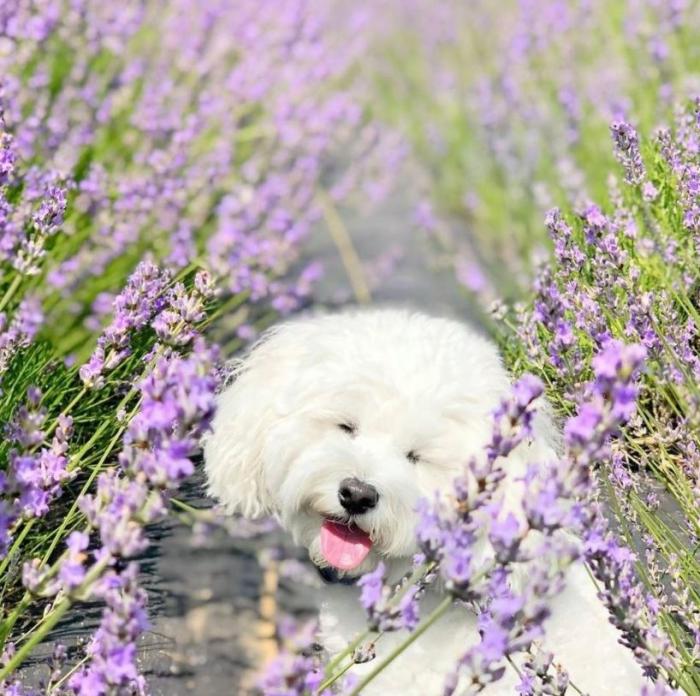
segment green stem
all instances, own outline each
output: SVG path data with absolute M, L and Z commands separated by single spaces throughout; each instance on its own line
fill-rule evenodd
M 50 545 L 41 561 L 41 566 L 45 565 L 61 539 L 63 532 L 70 522 L 78 506 L 78 500 L 89 488 L 121 436 L 126 426 L 122 426 L 115 434 L 96 465 L 92 470 L 88 479 L 82 488 L 80 493 L 65 516 L 59 528 L 55 531 Z M 31 594 L 27 592 L 2 624 L 0 632 L 0 645 L 4 644 L 5 639 L 14 626 L 17 620 L 31 601 Z M 23 539 L 34 520 L 32 519 L 27 524 L 23 533 Z M 120 405 L 124 404 L 133 392 L 131 392 L 125 396 Z M 80 453 L 72 464 L 73 468 L 80 461 Z M 10 557 L 9 553 L 0 568 L 3 568 Z M 22 540 L 18 538 L 13 547 Z M 80 452 L 84 453 L 85 447 Z
M 245 291 L 232 296 L 224 302 L 209 315 L 201 324 L 202 327 L 207 327 L 223 314 L 239 307 L 247 300 L 250 294 L 249 291 Z
M 333 676 L 325 680 L 321 685 L 316 692 L 316 694 L 321 694 L 343 676 L 352 668 L 355 663 L 350 661 L 343 669 Z
M 73 602 L 72 597 L 64 597 L 45 618 L 41 625 L 17 651 L 0 671 L 0 682 L 15 671 L 29 655 L 35 646 L 43 640 L 72 606 Z M 108 564 L 107 559 L 97 562 L 87 574 L 83 582 L 75 591 L 75 596 L 80 596 L 101 574 Z
M 331 686 L 356 664 L 354 658 L 338 672 L 325 680 L 319 690 L 320 693 Z M 375 645 L 385 634 L 383 631 L 378 633 L 372 641 L 371 645 Z
M 416 567 L 403 585 L 389 601 L 388 605 L 388 609 L 394 608 L 412 585 L 418 580 L 435 568 L 437 564 L 434 561 L 429 563 L 424 563 Z M 345 657 L 352 654 L 362 641 L 377 631 L 371 629 L 367 629 L 358 635 L 339 653 L 330 661 L 325 670 L 326 675 L 330 676 L 335 668 L 340 664 Z
M 12 612 L 3 623 L 2 630 L 2 639 L 0 642 L 0 647 L 4 647 L 5 641 L 12 630 L 18 618 L 31 604 L 31 596 L 29 592 L 25 592 L 24 595 L 14 608 Z
M 372 300 L 371 292 L 362 263 L 353 244 L 352 239 L 330 195 L 324 189 L 318 189 L 316 199 L 321 208 L 326 227 L 336 247 L 356 299 L 359 304 L 370 304 Z
M 115 434 L 99 460 L 92 470 L 89 476 L 68 512 L 65 516 L 61 524 L 54 534 L 51 544 L 45 553 L 41 562 L 41 567 L 45 564 L 55 549 L 62 536 L 64 531 L 70 522 L 79 504 L 79 501 L 88 490 L 121 436 L 125 426 L 122 426 Z
M 9 562 L 33 525 L 36 518 L 33 518 L 25 523 L 21 533 L 15 540 L 10 550 L 0 564 L 0 577 L 3 576 Z M 109 424 L 105 421 L 88 442 L 76 455 L 76 458 L 70 463 L 74 466 L 78 463 L 87 446 L 91 445 L 97 435 Z M 61 413 L 69 413 L 72 409 L 84 396 L 87 390 L 84 387 Z M 57 418 L 51 425 L 47 432 L 47 436 L 54 429 L 58 422 Z M 123 400 L 120 406 L 124 404 L 126 400 Z
M 3 577 L 6 569 L 8 565 L 19 549 L 19 547 L 25 538 L 35 522 L 36 518 L 32 518 L 25 522 L 21 532 L 15 539 L 10 549 L 0 564 L 0 577 Z
M 56 607 L 39 630 L 27 640 L 8 662 L 4 668 L 0 669 L 0 682 L 17 669 L 31 652 L 36 645 L 43 640 L 48 633 L 58 622 L 68 610 L 71 606 L 72 602 L 69 598 L 65 598 Z
M 195 513 L 196 514 L 204 512 L 205 510 L 198 508 L 196 508 L 176 498 L 171 498 L 170 501 L 172 504 L 187 512 Z
M 69 404 L 61 411 L 61 415 L 69 415 L 72 410 L 78 403 L 82 399 L 83 399 L 87 392 L 87 388 L 83 387 Z M 53 432 L 58 423 L 58 418 L 56 418 L 51 424 L 46 431 L 46 437 L 49 437 Z
M 362 641 L 369 637 L 374 631 L 370 629 L 366 629 L 365 631 L 358 635 L 339 653 L 330 661 L 326 667 L 325 671 L 327 675 L 332 675 L 333 672 L 342 661 L 346 657 L 352 654 Z
M 57 680 L 55 684 L 49 684 L 47 687 L 47 694 L 51 694 L 56 692 L 73 674 L 79 670 L 81 666 L 85 664 L 90 658 L 90 656 L 86 655 L 71 668 L 67 673 L 63 675 Z
M 113 422 L 109 419 L 105 419 L 99 427 L 98 427 L 90 438 L 73 457 L 71 457 L 69 468 L 70 471 L 78 464 L 85 453 L 90 449 L 103 433 Z M 122 400 L 116 407 L 115 412 L 118 412 L 132 398 L 135 393 L 135 389 L 131 388 L 127 393 Z
M 22 280 L 22 275 L 17 274 L 8 288 L 5 294 L 0 302 L 0 310 L 1 312 L 10 301 L 14 295 Z
M 419 626 L 383 660 L 370 672 L 366 675 L 347 696 L 356 696 L 379 674 L 392 662 L 398 657 L 439 619 L 443 616 L 452 604 L 453 600 L 451 596 L 447 595 L 425 620 L 421 622 Z
M 262 123 L 255 123 L 238 129 L 233 136 L 235 141 L 243 142 L 275 135 L 276 132 L 274 127 L 268 124 Z

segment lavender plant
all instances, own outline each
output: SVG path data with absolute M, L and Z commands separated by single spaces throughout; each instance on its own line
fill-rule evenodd
M 565 454 L 559 460 L 532 464 L 525 475 L 525 518 L 522 522 L 506 510 L 496 491 L 505 476 L 504 458 L 531 435 L 536 402 L 545 387 L 539 379 L 527 374 L 514 385 L 513 393 L 494 414 L 493 434 L 482 459 L 471 459 L 449 495 L 422 502 L 417 533 L 420 551 L 411 574 L 395 587 L 385 584 L 383 565 L 360 579 L 361 602 L 368 614 L 368 629 L 324 665 L 319 654 L 293 657 L 287 653 L 270 666 L 261 684 L 265 694 L 358 694 L 456 602 L 471 608 L 478 618 L 480 640 L 461 657 L 451 674 L 446 675 L 443 693 L 478 693 L 488 684 L 499 681 L 510 668 L 520 675 L 520 694 L 559 694 L 581 692 L 547 649 L 544 623 L 549 615 L 549 603 L 564 587 L 566 570 L 576 559 L 586 560 L 601 586 L 601 595 L 622 632 L 623 638 L 663 693 L 671 693 L 664 683 L 692 685 L 679 656 L 655 621 L 664 611 L 654 604 L 631 570 L 635 554 L 615 539 L 602 512 L 595 468 L 607 459 L 620 429 L 634 416 L 638 375 L 646 351 L 638 344 L 625 345 L 611 339 L 593 360 L 594 378 L 585 385 L 576 414 L 567 420 L 565 428 Z M 420 598 L 437 576 L 441 578 L 445 596 L 427 616 L 420 618 Z M 375 657 L 374 645 L 383 632 L 400 630 L 408 634 L 387 656 Z M 362 677 L 352 679 L 352 665 L 372 660 L 377 664 Z M 493 552 L 483 553 L 486 538 Z
M 100 627 L 77 657 L 58 646 L 41 689 L 58 694 L 146 693 L 147 687 L 136 665 L 136 642 L 148 625 L 146 594 L 139 585 L 138 560 L 148 544 L 145 526 L 177 510 L 176 490 L 197 465 L 199 440 L 211 420 L 219 363 L 214 341 L 226 340 L 228 353 L 275 317 L 305 305 L 321 267 L 302 258 L 302 243 L 315 223 L 339 202 L 379 197 L 391 181 L 382 163 L 397 144 L 366 116 L 347 74 L 362 47 L 362 32 L 339 45 L 327 29 L 328 9 L 323 3 L 290 0 L 279 3 L 177 2 L 18 2 L 4 3 L 0 13 L 0 413 L 5 432 L 0 447 L 0 692 L 30 694 L 37 685 L 23 685 L 20 668 L 63 617 L 86 601 L 103 603 Z
M 500 337 L 508 363 L 516 370 L 528 370 L 541 376 L 558 411 L 570 418 L 564 430 L 568 445 L 595 466 L 601 491 L 594 497 L 602 512 L 587 523 L 585 559 L 600 583 L 614 622 L 651 676 L 661 675 L 688 694 L 700 690 L 700 623 L 698 537 L 697 397 L 698 360 L 697 195 L 694 184 L 698 165 L 698 102 L 678 104 L 672 126 L 662 126 L 645 137 L 627 120 L 612 121 L 607 141 L 620 169 L 606 177 L 608 193 L 597 205 L 583 193 L 569 214 L 556 207 L 546 214 L 545 223 L 553 252 L 538 263 L 530 298 L 512 305 L 501 303 L 493 309 L 493 331 Z M 634 393 L 615 382 L 615 376 L 630 370 L 639 357 L 619 352 L 619 340 L 642 346 L 647 356 L 636 411 L 633 416 Z M 596 437 L 610 428 L 612 414 L 631 421 L 619 437 L 599 450 Z M 627 551 L 603 533 L 605 516 L 624 541 Z M 608 417 L 602 413 L 599 404 L 607 399 L 616 402 Z M 648 626 L 642 644 L 639 622 Z M 529 675 L 534 684 L 542 683 L 542 675 Z M 554 487 L 556 471 L 548 479 Z
M 378 69 L 386 112 L 409 137 L 420 160 L 427 164 L 426 199 L 417 207 L 417 223 L 431 234 L 458 282 L 488 301 L 496 300 L 485 313 L 514 371 L 530 371 L 545 380 L 548 396 L 565 418 L 575 413 L 595 367 L 592 358 L 614 339 L 644 346 L 648 359 L 635 416 L 596 465 L 602 509 L 635 556 L 608 548 L 607 571 L 597 568 L 596 552 L 587 556 L 611 605 L 623 607 L 613 618 L 625 636 L 635 636 L 624 620 L 650 608 L 672 644 L 674 681 L 687 693 L 698 693 L 700 666 L 697 419 L 698 333 L 698 133 L 696 23 L 697 4 L 681 2 L 590 3 L 544 2 L 515 3 L 444 4 L 424 22 L 406 22 L 401 41 L 413 41 L 412 59 L 399 82 Z M 577 425 L 582 444 L 606 426 L 593 409 Z M 391 55 L 408 60 L 390 35 L 382 38 Z M 646 666 L 650 675 L 671 668 L 656 659 Z M 635 577 L 641 579 L 646 595 L 628 591 Z M 409 19 L 423 12 L 420 2 L 408 6 Z M 404 93 L 422 94 L 407 106 Z
M 677 681 L 690 694 L 700 687 L 700 617 L 698 535 L 700 530 L 697 449 L 697 256 L 693 209 L 696 204 L 691 182 L 697 167 L 697 104 L 678 108 L 673 128 L 660 128 L 645 143 L 631 123 L 615 121 L 611 127 L 613 150 L 621 166 L 622 184 L 614 174 L 609 177 L 609 201 L 604 208 L 589 202 L 568 218 L 555 208 L 545 220 L 554 248 L 554 259 L 539 266 L 532 303 L 514 310 L 510 318 L 520 340 L 509 350 L 509 359 L 543 374 L 561 411 L 571 412 L 590 371 L 591 354 L 612 339 L 638 341 L 647 351 L 647 366 L 639 399 L 641 405 L 624 434 L 602 461 L 599 473 L 615 522 L 639 561 L 636 565 L 662 626 L 672 640 L 683 677 Z M 606 596 L 619 598 L 635 572 L 629 559 L 621 558 L 604 580 Z M 625 617 L 633 616 L 649 601 L 631 595 L 615 619 L 626 635 Z M 595 430 L 602 425 L 593 419 L 585 427 Z
M 431 169 L 434 202 L 420 205 L 418 220 L 451 254 L 459 282 L 481 291 L 487 274 L 473 268 L 472 257 L 460 253 L 460 242 L 447 234 L 444 213 L 465 215 L 476 226 L 478 255 L 509 269 L 537 268 L 529 302 L 528 274 L 521 275 L 514 292 L 527 302 L 495 306 L 493 327 L 514 370 L 530 370 L 543 378 L 559 412 L 570 417 L 565 432 L 570 458 L 585 466 L 590 493 L 583 496 L 592 511 L 581 529 L 584 555 L 625 641 L 657 684 L 646 692 L 670 693 L 675 686 L 692 695 L 700 692 L 700 648 L 698 551 L 697 382 L 697 233 L 698 105 L 671 96 L 692 93 L 691 22 L 684 25 L 681 13 L 694 11 L 690 7 L 640 3 L 606 24 L 596 12 L 611 8 L 587 4 L 582 18 L 567 3 L 529 3 L 512 24 L 497 17 L 511 52 L 499 54 L 478 41 L 460 42 L 459 27 L 475 27 L 493 43 L 493 8 L 471 4 L 458 10 L 445 2 L 432 25 L 419 24 L 428 56 L 447 71 L 430 71 L 430 86 L 420 68 L 403 73 L 423 88 L 426 100 L 414 99 L 409 110 L 399 94 L 388 107 L 401 105 L 398 119 Z M 574 689 L 549 653 L 533 641 L 527 644 L 528 656 L 522 663 L 522 693 L 562 693 Z M 489 661 L 493 645 L 505 646 L 498 615 L 484 624 L 494 639 L 464 658 L 446 686 L 455 689 L 466 671 L 480 683 L 499 676 L 500 665 Z M 474 106 L 475 90 L 462 102 L 464 52 L 477 47 L 491 60 L 490 70 L 469 72 L 483 77 L 494 105 L 507 102 L 494 116 Z M 371 627 L 388 626 L 400 619 L 398 604 L 378 572 L 364 581 Z M 603 28 L 605 39 L 617 38 L 612 49 L 599 52 L 611 71 L 593 68 L 573 34 L 590 46 L 591 32 L 581 32 L 581 25 Z M 614 378 L 635 370 L 643 346 L 648 357 L 636 413 L 632 413 L 635 391 Z M 345 655 L 330 661 L 330 674 L 352 671 L 350 655 L 364 659 L 373 644 L 364 637 Z M 556 500 L 564 490 L 555 467 L 544 480 L 544 499 Z M 469 542 L 447 565 L 469 578 Z M 553 256 L 532 255 L 547 230 Z M 439 525 L 428 536 L 439 544 L 457 536 L 449 525 L 446 540 Z M 561 20 L 563 27 L 547 37 L 537 35 L 538 27 Z M 557 201 L 572 213 L 551 209 L 541 226 L 541 207 Z M 484 605 L 500 595 L 495 585 L 482 600 Z M 624 352 L 616 341 L 632 342 L 641 347 Z M 563 100 L 564 110 L 552 106 L 552 92 Z M 490 157 L 480 156 L 480 141 L 490 146 Z M 547 22 L 533 22 L 531 11 L 547 16 Z M 525 233 L 514 245 L 513 225 Z M 506 549 L 515 526 L 501 536 Z M 611 441 L 621 420 L 630 424 Z M 601 90 L 611 74 L 615 88 Z M 566 71 L 559 70 L 564 42 Z M 397 85 L 381 81 L 390 94 Z M 624 77 L 633 65 L 636 79 Z M 623 35 L 615 20 L 626 21 Z M 464 186 L 478 186 L 478 197 Z
M 698 529 L 697 404 L 698 352 L 697 237 L 698 101 L 677 105 L 672 126 L 662 126 L 645 138 L 630 122 L 615 119 L 610 125 L 608 139 L 620 173 L 607 176 L 607 196 L 597 205 L 583 193 L 569 215 L 555 207 L 544 217 L 553 252 L 538 263 L 530 300 L 511 305 L 500 303 L 493 312 L 493 330 L 500 337 L 507 360 L 516 371 L 525 369 L 541 376 L 558 411 L 569 418 L 563 432 L 571 455 L 593 466 L 600 490 L 588 499 L 596 513 L 584 523 L 585 558 L 597 580 L 624 642 L 633 649 L 648 675 L 662 678 L 692 695 L 700 689 L 700 654 Z M 617 379 L 633 371 L 644 351 L 647 365 L 634 411 L 635 391 Z M 541 666 L 532 666 L 523 685 L 550 688 Z M 544 479 L 551 499 L 559 495 L 557 468 Z M 611 442 L 600 434 L 615 434 L 619 421 L 630 419 L 626 428 Z M 606 520 L 624 541 L 622 546 L 605 532 Z M 620 351 L 621 341 L 638 346 L 630 351 Z M 541 665 L 553 665 L 546 653 Z M 527 664 L 540 664 L 534 653 Z
M 601 199 L 613 159 L 607 144 L 608 125 L 615 120 L 629 120 L 647 132 L 671 118 L 675 100 L 694 97 L 698 88 L 698 4 L 684 0 L 623 2 L 550 0 L 464 3 L 450 0 L 438 3 L 415 1 L 392 4 L 393 13 L 377 40 L 381 58 L 368 65 L 369 78 L 377 84 L 376 97 L 386 117 L 404 132 L 424 170 L 425 197 L 418 206 L 417 223 L 450 250 L 443 261 L 457 272 L 458 280 L 472 290 L 494 284 L 498 295 L 520 296 L 529 286 L 534 262 L 549 246 L 540 221 L 551 206 L 574 207 L 586 199 Z

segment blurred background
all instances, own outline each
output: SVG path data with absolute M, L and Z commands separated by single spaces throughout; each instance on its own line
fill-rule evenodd
M 574 211 L 608 195 L 615 164 L 609 125 L 622 118 L 646 134 L 672 122 L 678 104 L 700 92 L 700 11 L 695 0 L 362 0 L 354 3 L 326 0 L 149 0 L 114 3 L 7 0 L 0 9 L 1 109 L 23 159 L 60 177 L 71 175 L 75 208 L 64 224 L 69 240 L 43 282 L 52 291 L 47 329 L 65 356 L 81 362 L 90 354 L 92 333 L 103 321 L 120 281 L 145 253 L 181 269 L 200 256 L 225 279 L 232 297 L 244 290 L 255 301 L 223 310 L 208 330 L 229 356 L 246 347 L 268 324 L 296 313 L 368 303 L 404 304 L 473 321 L 488 330 L 502 303 L 527 299 L 534 271 L 551 253 L 544 217 L 555 204 Z M 154 694 L 239 694 L 250 688 L 255 667 L 278 650 L 288 619 L 308 617 L 317 577 L 271 524 L 245 525 L 240 522 L 207 533 L 172 519 L 151 530 L 152 545 L 142 566 L 154 623 L 140 645 L 140 662 Z M 99 618 L 98 608 L 62 623 L 55 638 L 79 643 Z M 199 473 L 180 497 L 194 508 L 209 506 Z

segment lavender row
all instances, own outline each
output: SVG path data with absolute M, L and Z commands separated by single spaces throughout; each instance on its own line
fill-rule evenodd
M 339 42 L 328 29 L 329 7 L 320 2 L 140 2 L 108 3 L 17 0 L 0 8 L 0 413 L 7 427 L 0 452 L 0 692 L 11 694 L 146 693 L 147 685 L 136 667 L 136 641 L 148 626 L 147 598 L 138 581 L 138 558 L 148 544 L 144 527 L 177 511 L 176 490 L 196 466 L 200 440 L 212 416 L 221 360 L 211 337 L 220 337 L 234 346 L 251 339 L 273 317 L 305 306 L 322 268 L 303 254 L 303 243 L 326 207 L 381 199 L 391 180 L 385 164 L 401 158 L 401 144 L 370 119 L 348 75 L 363 49 L 363 15 L 357 13 L 352 40 Z M 84 602 L 98 600 L 105 606 L 99 628 L 77 655 L 58 645 L 43 684 L 23 684 L 19 669 L 56 625 Z

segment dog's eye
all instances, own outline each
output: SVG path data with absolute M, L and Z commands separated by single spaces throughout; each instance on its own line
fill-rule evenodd
M 413 449 L 406 454 L 406 457 L 410 463 L 415 464 L 417 464 L 420 460 L 420 456 Z
M 357 426 L 352 423 L 344 422 L 338 424 L 338 428 L 349 435 L 354 436 L 357 432 Z

